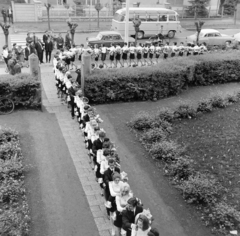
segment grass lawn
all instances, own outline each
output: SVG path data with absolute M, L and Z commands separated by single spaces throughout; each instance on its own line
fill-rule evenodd
M 189 120 L 185 120 L 181 122 L 177 121 L 174 125 L 173 133 L 171 138 L 178 142 L 178 143 L 186 146 L 188 155 L 192 157 L 195 162 L 196 169 L 213 174 L 222 184 L 224 186 L 229 189 L 228 194 L 228 201 L 237 206 L 236 209 L 240 210 L 239 197 L 240 199 L 240 176 L 239 172 L 240 162 L 240 147 L 239 143 L 240 137 L 240 123 L 239 119 L 240 109 L 240 102 L 223 109 L 219 109 L 211 113 L 202 115 L 196 119 Z

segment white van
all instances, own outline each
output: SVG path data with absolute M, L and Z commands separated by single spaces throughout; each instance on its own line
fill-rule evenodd
M 155 35 L 156 34 L 161 33 L 164 35 L 168 35 L 169 38 L 173 38 L 177 32 L 181 32 L 181 27 L 178 15 L 176 11 L 170 9 L 162 8 L 153 8 L 137 7 L 135 8 L 129 8 L 129 35 L 135 35 L 135 30 L 133 26 L 133 22 L 132 22 L 135 18 L 139 18 L 141 21 L 140 30 L 138 33 L 138 38 L 141 39 L 145 36 Z M 117 31 L 124 35 L 125 31 L 125 20 L 126 8 L 117 10 L 112 21 L 111 30 Z

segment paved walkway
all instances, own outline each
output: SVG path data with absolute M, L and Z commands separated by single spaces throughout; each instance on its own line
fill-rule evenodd
M 101 195 L 99 184 L 95 180 L 95 176 L 88 162 L 88 158 L 87 153 L 80 130 L 78 128 L 78 123 L 74 120 L 71 119 L 70 113 L 67 108 L 66 105 L 62 105 L 60 101 L 57 97 L 54 76 L 52 70 L 52 66 L 43 66 L 42 69 L 42 83 L 46 96 L 43 100 L 43 104 L 47 111 L 55 114 L 67 145 L 78 175 L 80 181 L 82 185 L 98 230 L 100 236 L 111 236 L 111 226 L 107 217 L 106 213 L 106 209 L 104 205 L 104 199 Z

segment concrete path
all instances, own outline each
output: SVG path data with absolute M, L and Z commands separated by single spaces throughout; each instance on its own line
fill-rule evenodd
M 80 181 L 81 183 L 93 217 L 97 227 L 100 236 L 111 236 L 111 227 L 107 218 L 106 211 L 104 204 L 104 199 L 101 195 L 99 184 L 95 180 L 95 176 L 88 162 L 88 158 L 87 154 L 81 133 L 78 127 L 76 120 L 72 120 L 69 112 L 66 106 L 61 104 L 60 99 L 57 98 L 54 76 L 52 70 L 52 66 L 45 66 L 47 65 L 41 67 L 42 77 L 42 83 L 46 97 L 43 101 L 43 105 L 49 113 L 54 113 L 56 117 L 63 136 L 65 140 Z M 81 222 L 83 227 L 86 222 Z

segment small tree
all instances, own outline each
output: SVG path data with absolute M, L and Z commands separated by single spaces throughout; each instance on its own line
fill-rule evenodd
M 0 22 L 0 25 L 2 29 L 5 36 L 5 44 L 8 45 L 8 38 L 10 25 L 4 24 Z
M 199 41 L 199 37 L 202 27 L 203 26 L 205 22 L 201 21 L 197 21 L 199 22 L 195 22 L 195 24 L 197 32 L 196 42 L 198 45 Z
M 98 3 L 96 3 L 95 8 L 98 14 L 98 29 L 99 27 L 99 13 L 103 7 L 99 1 L 99 0 L 98 1 Z
M 50 23 L 50 8 L 54 8 L 50 5 L 52 4 L 46 3 L 44 4 L 47 10 L 48 24 L 48 30 L 51 30 Z
M 198 17 L 206 17 L 208 16 L 208 12 L 207 8 L 209 4 L 209 1 L 211 0 L 191 0 L 188 2 L 192 4 L 191 5 L 187 7 L 186 11 L 189 17 L 190 16 L 191 16 L 195 18 L 196 20 L 197 18 Z
M 68 26 L 69 26 L 72 39 L 72 46 L 74 43 L 74 39 L 75 31 L 78 25 L 79 24 L 73 23 L 72 24 L 70 20 L 68 21 L 67 22 Z
M 135 29 L 135 44 L 137 44 L 138 34 L 138 33 L 140 30 L 141 20 L 138 18 L 140 17 L 137 18 L 133 20 L 133 25 Z

